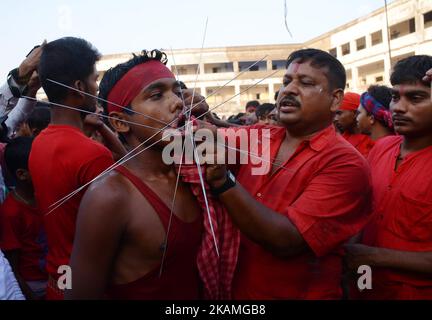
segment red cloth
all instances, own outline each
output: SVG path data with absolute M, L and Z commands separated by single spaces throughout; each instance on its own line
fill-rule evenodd
M 374 209 L 373 219 L 364 230 L 363 243 L 367 245 L 405 251 L 424 252 L 432 250 L 432 146 L 410 154 L 405 158 L 396 171 L 394 170 L 403 136 L 390 136 L 379 140 L 371 152 L 368 158 L 371 168 L 373 187 Z M 373 290 L 364 290 L 362 296 L 367 299 L 432 299 L 432 278 L 428 275 L 410 272 L 393 270 L 385 268 L 373 268 Z
M 346 131 L 341 135 L 351 144 L 365 157 L 367 157 L 371 149 L 374 147 L 375 143 L 368 135 L 360 134 L 352 134 Z
M 341 105 L 339 108 L 339 110 L 343 110 L 356 111 L 360 103 L 360 95 L 352 92 L 346 92 L 344 95 L 344 97 Z
M 150 60 L 135 66 L 126 73 L 114 86 L 110 91 L 107 99 L 109 102 L 107 106 L 108 112 L 112 112 L 115 111 L 120 112 L 124 109 L 118 106 L 127 107 L 140 92 L 144 88 L 153 82 L 160 79 L 167 78 L 175 79 L 173 73 L 161 62 L 157 60 Z
M 200 286 L 198 270 L 196 260 L 203 232 L 202 219 L 200 215 L 194 222 L 188 223 L 182 221 L 174 215 L 172 217 L 165 259 L 161 276 L 159 276 L 160 268 L 160 264 L 144 276 L 130 283 L 110 286 L 107 293 L 108 297 L 113 299 L 144 300 L 197 300 L 199 297 L 199 290 Z M 124 167 L 120 166 L 115 169 L 129 180 L 138 189 L 153 208 L 158 215 L 166 231 L 167 230 L 171 213 L 171 211 L 155 192 L 151 189 L 140 179 Z
M 234 279 L 234 288 L 233 295 L 235 299 L 341 299 L 341 265 L 340 246 L 352 236 L 358 233 L 366 223 L 370 213 L 370 181 L 368 165 L 365 159 L 334 130 L 333 126 L 329 126 L 300 145 L 292 156 L 284 165 L 285 169 L 280 169 L 272 175 L 251 175 L 252 164 L 242 165 L 236 179 L 242 184 L 257 201 L 287 217 L 292 221 L 312 250 L 289 258 L 279 258 L 242 235 L 237 270 Z M 286 129 L 282 127 L 256 125 L 248 129 L 270 129 L 270 156 L 274 159 L 282 142 L 285 138 Z
M 190 184 L 191 189 L 197 200 L 203 210 L 204 220 L 204 233 L 197 260 L 199 272 L 204 285 L 204 298 L 213 300 L 220 299 L 226 300 L 231 299 L 232 283 L 237 260 L 240 243 L 240 234 L 237 228 L 233 225 L 232 221 L 223 205 L 215 198 L 211 195 L 209 185 L 204 182 L 208 202 L 210 215 L 214 231 L 219 252 L 219 257 L 217 254 L 211 229 L 203 192 L 199 176 L 199 172 L 196 165 L 188 165 L 182 164 L 181 171 L 182 180 Z M 205 180 L 205 167 L 201 165 L 202 175 Z
M 44 222 L 48 245 L 47 266 L 47 271 L 54 279 L 58 278 L 57 270 L 60 265 L 68 265 L 72 247 L 75 231 L 76 218 L 79 206 L 84 190 L 47 215 L 50 210 L 49 206 L 91 180 L 114 162 L 110 151 L 102 145 L 88 138 L 77 128 L 65 125 L 50 125 L 34 139 L 29 160 L 29 168 L 34 186 L 36 200 L 44 216 Z
M 45 238 L 43 232 L 43 219 L 38 209 L 29 206 L 19 201 L 10 193 L 0 208 L 0 247 L 3 251 L 14 250 L 20 250 L 18 271 L 24 280 L 31 281 L 43 280 L 47 279 L 47 275 L 44 270 L 44 248 L 46 244 L 44 242 Z

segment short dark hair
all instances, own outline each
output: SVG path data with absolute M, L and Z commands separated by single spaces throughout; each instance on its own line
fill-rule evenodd
M 185 83 L 181 81 L 178 81 L 179 85 L 180 85 L 180 89 L 183 90 L 187 90 L 188 89 Z
M 392 99 L 392 92 L 390 88 L 386 86 L 382 85 L 371 85 L 367 90 L 368 93 L 375 99 L 379 102 L 388 110 Z
M 85 40 L 80 38 L 70 37 L 64 37 L 49 43 L 45 45 L 41 55 L 38 71 L 41 84 L 48 98 L 52 102 L 62 102 L 70 90 L 47 80 L 50 79 L 60 82 L 71 87 L 76 80 L 80 80 L 84 81 L 93 72 L 96 61 L 98 61 L 101 55 L 93 45 Z
M 255 113 L 258 119 L 266 114 L 270 113 L 275 107 L 275 105 L 271 103 L 264 103 L 257 107 Z
M 6 146 L 4 155 L 7 168 L 12 175 L 16 178 L 16 171 L 19 169 L 24 169 L 28 170 L 28 161 L 31 149 L 33 138 L 31 137 L 17 137 L 9 142 Z
M 401 60 L 397 62 L 393 69 L 390 80 L 392 85 L 421 83 L 425 85 L 425 86 L 429 86 L 429 83 L 425 82 L 422 80 L 428 70 L 432 69 L 432 56 L 426 55 L 414 55 Z
M 256 108 L 260 105 L 259 101 L 255 100 L 251 100 L 253 101 L 248 101 L 246 104 L 246 105 L 245 109 L 248 110 L 246 109 L 250 107 L 254 107 Z
M 50 108 L 46 107 L 35 107 L 31 114 L 28 117 L 26 121 L 30 129 L 35 129 L 40 132 L 41 131 L 46 128 L 49 124 L 51 119 Z
M 327 68 L 326 76 L 329 83 L 329 87 L 331 90 L 336 89 L 340 89 L 344 90 L 346 85 L 346 72 L 344 67 L 340 61 L 333 56 L 327 52 L 317 49 L 310 48 L 308 49 L 303 49 L 292 52 L 287 59 L 286 68 L 288 68 L 291 63 L 296 60 L 300 63 L 302 63 L 310 61 L 312 66 L 316 68 Z
M 100 83 L 99 88 L 99 97 L 105 100 L 107 100 L 109 94 L 112 89 L 119 80 L 130 70 L 137 65 L 144 63 L 151 60 L 156 60 L 161 62 L 166 65 L 167 61 L 167 57 L 165 53 L 161 51 L 157 50 L 147 51 L 148 50 L 143 50 L 140 55 L 133 54 L 133 57 L 129 60 L 114 67 L 109 69 L 104 75 Z M 107 102 L 103 101 L 100 102 L 106 114 L 108 113 L 107 108 Z M 123 111 L 127 111 L 127 109 L 122 109 Z

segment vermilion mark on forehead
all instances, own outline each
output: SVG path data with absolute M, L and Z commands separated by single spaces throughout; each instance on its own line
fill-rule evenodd
M 300 67 L 300 63 L 294 62 L 292 63 L 291 64 L 292 68 L 292 72 L 295 74 L 297 73 Z

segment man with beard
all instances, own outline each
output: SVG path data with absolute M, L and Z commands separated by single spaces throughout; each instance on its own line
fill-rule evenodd
M 373 148 L 368 158 L 371 167 L 374 207 L 373 219 L 364 229 L 362 243 L 347 246 L 347 265 L 354 270 L 360 265 L 369 265 L 372 269 L 372 286 L 371 290 L 354 291 L 352 296 L 367 299 L 404 299 L 432 299 L 432 142 L 432 107 L 430 78 L 424 76 L 426 71 L 432 69 L 432 56 L 410 56 L 400 61 L 395 65 L 391 76 L 392 90 L 392 100 L 390 104 L 394 126 L 397 136 L 391 136 L 380 139 Z
M 352 146 L 336 133 L 332 123 L 333 115 L 342 101 L 346 78 L 345 70 L 340 62 L 328 53 L 315 49 L 304 49 L 292 53 L 287 61 L 287 71 L 283 78 L 283 87 L 279 93 L 277 104 L 279 126 L 254 125 L 248 129 L 270 129 L 270 150 L 272 165 L 264 175 L 253 175 L 254 164 L 241 165 L 235 179 L 227 170 L 225 165 L 208 165 L 206 175 L 213 192 L 225 206 L 229 214 L 242 233 L 238 264 L 234 280 L 233 295 L 235 299 L 340 299 L 342 295 L 341 284 L 342 267 L 340 252 L 341 245 L 361 230 L 366 222 L 370 206 L 370 190 L 369 171 L 366 161 Z
M 39 65 L 39 74 L 42 86 L 51 104 L 51 124 L 34 139 L 29 160 L 29 168 L 34 186 L 36 200 L 44 216 L 44 223 L 48 242 L 47 271 L 49 275 L 47 294 L 47 299 L 62 299 L 63 292 L 58 288 L 57 281 L 59 277 L 58 268 L 62 265 L 68 265 L 74 239 L 76 218 L 83 192 L 81 192 L 51 212 L 51 205 L 91 180 L 114 162 L 109 150 L 102 145 L 86 137 L 83 132 L 83 126 L 85 114 L 79 111 L 65 108 L 54 105 L 59 104 L 78 109 L 94 112 L 96 108 L 96 99 L 91 98 L 84 94 L 63 87 L 50 81 L 56 81 L 93 95 L 97 93 L 98 87 L 97 82 L 98 74 L 94 66 L 100 55 L 92 45 L 83 39 L 67 37 L 50 42 L 44 46 Z

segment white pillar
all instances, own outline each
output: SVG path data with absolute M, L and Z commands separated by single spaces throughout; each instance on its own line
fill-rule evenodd
M 387 52 L 384 57 L 384 77 L 383 75 L 384 84 L 389 86 L 390 85 L 390 81 L 391 65 L 389 57 L 388 52 Z
M 371 48 L 372 46 L 372 39 L 371 34 L 369 34 L 365 36 L 366 40 L 366 48 Z
M 204 86 L 200 86 L 200 91 L 202 96 L 205 97 L 206 97 L 207 93 L 206 95 L 206 87 Z
M 274 91 L 274 85 L 273 83 L 269 83 L 268 86 L 269 99 L 269 103 L 273 103 L 274 99 L 275 92 Z
M 200 70 L 200 74 L 203 75 L 205 72 L 205 68 L 204 70 L 205 66 L 204 68 L 204 63 L 200 63 L 200 68 L 199 66 Z
M 234 61 L 232 62 L 233 64 L 233 71 L 236 73 L 240 72 L 239 71 L 239 65 L 238 61 Z
M 350 88 L 350 91 L 358 91 L 360 90 L 359 85 L 359 76 L 358 67 L 352 66 L 351 70 L 352 76 L 352 88 Z
M 241 106 L 241 97 L 240 92 L 241 92 L 240 88 L 240 84 L 236 84 L 234 85 L 235 89 L 235 93 L 236 95 L 235 100 L 237 105 L 242 108 L 244 106 Z
M 267 65 L 267 70 L 270 71 L 272 70 L 272 60 L 268 60 L 266 61 Z

